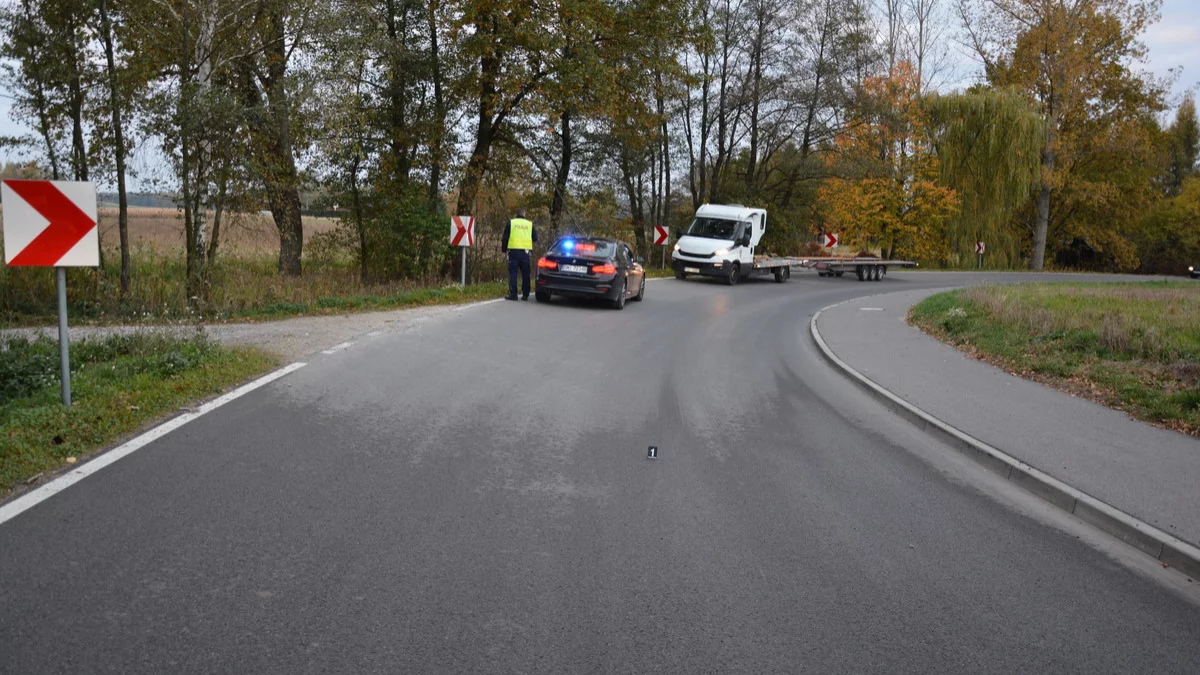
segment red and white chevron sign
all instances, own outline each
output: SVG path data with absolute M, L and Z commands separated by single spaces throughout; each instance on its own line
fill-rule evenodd
M 669 238 L 669 234 L 667 226 L 663 225 L 655 225 L 655 232 L 654 245 L 659 246 L 659 245 L 663 246 L 667 245 Z
M 99 267 L 99 245 L 96 193 L 94 183 L 38 180 L 5 180 L 0 185 L 0 199 L 3 203 L 3 226 L 5 261 L 8 266 L 75 267 Z
M 986 247 L 984 242 L 977 242 L 976 247 L 976 254 L 984 254 Z
M 473 246 L 474 240 L 475 219 L 471 216 L 456 216 L 451 219 L 451 246 L 468 247 Z
M 837 234 L 827 233 L 824 236 L 824 248 L 833 248 L 837 247 L 839 243 L 839 239 Z

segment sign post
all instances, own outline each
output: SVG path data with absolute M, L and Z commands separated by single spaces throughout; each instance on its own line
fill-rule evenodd
M 65 406 L 71 406 L 71 395 L 69 359 L 69 337 L 66 296 L 66 267 L 56 267 L 56 283 L 58 310 L 58 330 L 60 345 L 60 364 L 61 370 L 60 383 L 61 399 Z
M 655 225 L 655 236 L 654 245 L 663 246 L 662 251 L 663 261 L 662 266 L 664 270 L 666 267 L 666 250 L 669 240 L 669 233 L 667 225 Z
M 475 223 L 474 216 L 456 216 L 451 218 L 451 245 L 461 247 L 461 283 L 464 288 L 466 284 L 466 268 L 467 248 L 473 246 Z
M 839 244 L 839 236 L 834 233 L 827 233 L 823 235 L 823 244 L 824 248 L 836 248 Z
M 976 252 L 978 255 L 978 268 L 982 270 L 982 261 L 983 255 L 986 249 L 985 243 L 981 241 L 976 243 Z
M 0 196 L 5 208 L 4 228 L 5 263 L 10 266 L 55 267 L 61 370 L 61 397 L 64 405 L 71 406 L 69 346 L 66 287 L 66 267 L 99 267 L 99 240 L 97 224 L 96 191 L 93 183 L 37 180 L 5 180 L 0 185 Z

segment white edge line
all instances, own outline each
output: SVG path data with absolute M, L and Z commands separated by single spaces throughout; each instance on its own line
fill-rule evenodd
M 179 415 L 119 446 L 29 493 L 0 507 L 0 525 L 5 522 L 96 472 L 166 435 L 193 420 L 246 394 L 304 367 L 307 363 L 297 362 L 270 373 L 206 403 L 193 411 Z
M 346 349 L 352 346 L 354 342 L 344 342 L 322 351 L 321 353 L 327 355 L 331 355 Z

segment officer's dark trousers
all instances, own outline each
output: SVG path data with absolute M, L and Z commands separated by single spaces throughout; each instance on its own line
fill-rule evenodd
M 520 272 L 522 284 L 522 297 L 528 297 L 530 290 L 530 256 L 528 252 L 523 250 L 509 250 L 508 255 L 509 285 L 509 297 L 517 297 L 517 279 L 518 271 Z

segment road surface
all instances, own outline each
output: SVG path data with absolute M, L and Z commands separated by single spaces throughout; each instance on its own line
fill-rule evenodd
M 313 355 L 306 367 L 200 418 L 0 526 L 0 672 L 9 673 L 665 673 L 1200 672 L 1200 612 L 1196 589 L 967 464 L 867 398 L 821 360 L 807 335 L 809 317 L 821 307 L 859 295 L 982 280 L 976 275 L 896 274 L 877 284 L 797 275 L 788 284 L 653 281 L 644 301 L 619 312 L 569 301 L 486 304 L 399 332 L 363 336 L 341 352 Z M 645 458 L 649 445 L 660 447 L 659 460 Z

